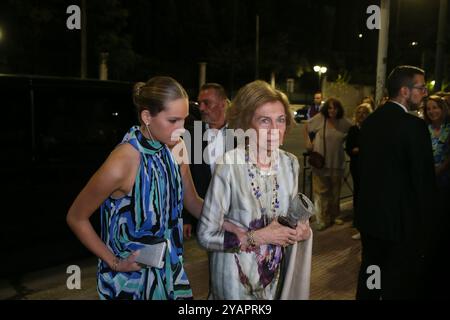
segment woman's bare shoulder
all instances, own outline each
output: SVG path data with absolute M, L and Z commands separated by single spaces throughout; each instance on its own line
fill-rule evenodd
M 108 171 L 113 170 L 116 174 L 121 175 L 125 175 L 139 164 L 140 160 L 140 154 L 131 144 L 127 143 L 123 143 L 115 148 L 110 154 L 106 160 L 104 164 Z

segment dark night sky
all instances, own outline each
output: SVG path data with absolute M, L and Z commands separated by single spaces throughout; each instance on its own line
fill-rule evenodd
M 234 89 L 255 78 L 255 15 L 260 15 L 260 78 L 269 80 L 271 71 L 275 72 L 279 81 L 284 81 L 288 77 L 296 78 L 301 89 L 312 90 L 311 84 L 315 76 L 311 68 L 316 64 L 323 64 L 329 67 L 328 77 L 332 79 L 341 74 L 348 74 L 352 82 L 373 84 L 375 74 L 378 32 L 366 29 L 366 7 L 371 4 L 379 4 L 379 0 L 356 0 L 342 1 L 320 0 L 152 0 L 89 0 L 88 5 L 88 41 L 89 77 L 95 78 L 98 74 L 98 58 L 100 51 L 110 52 L 109 70 L 111 79 L 133 81 L 142 80 L 156 74 L 169 74 L 176 78 L 188 88 L 196 88 L 198 81 L 198 62 L 207 61 L 207 81 L 221 82 L 229 89 Z M 79 76 L 80 31 L 68 31 L 65 25 L 67 17 L 66 10 L 68 5 L 81 3 L 73 0 L 21 0 L 7 0 L 0 3 L 0 27 L 5 35 L 0 43 L 0 73 L 19 73 L 64 76 Z M 400 63 L 423 65 L 429 72 L 433 73 L 439 0 L 391 0 L 390 36 L 388 68 Z M 420 43 L 415 48 L 410 45 L 413 40 Z M 363 38 L 357 38 L 359 33 L 363 33 Z

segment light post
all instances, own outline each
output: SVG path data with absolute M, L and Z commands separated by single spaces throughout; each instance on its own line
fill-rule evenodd
M 326 73 L 327 72 L 327 68 L 325 66 L 321 66 L 317 65 L 313 67 L 313 70 L 318 73 L 319 77 L 319 90 L 322 91 L 322 80 L 321 78 L 322 74 Z
M 378 42 L 377 65 L 376 86 L 375 103 L 379 104 L 383 96 L 383 91 L 385 87 L 386 77 L 386 73 L 389 33 L 390 2 L 390 0 L 381 0 L 380 25 Z M 398 5 L 400 6 L 400 1 Z

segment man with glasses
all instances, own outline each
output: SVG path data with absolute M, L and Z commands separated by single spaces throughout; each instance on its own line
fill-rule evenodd
M 387 88 L 390 99 L 367 118 L 361 127 L 359 161 L 360 185 L 355 224 L 361 234 L 362 248 L 362 259 L 356 299 L 413 299 L 430 296 L 430 292 L 425 288 L 426 278 L 429 274 L 425 271 L 430 258 L 431 235 L 434 230 L 430 224 L 433 220 L 435 189 L 435 181 L 432 150 L 430 139 L 425 122 L 421 119 L 408 113 L 418 108 L 427 93 L 423 70 L 412 66 L 398 66 L 392 71 L 387 80 Z M 380 274 L 375 270 L 373 266 L 379 267 Z M 376 278 L 380 281 L 378 286 Z

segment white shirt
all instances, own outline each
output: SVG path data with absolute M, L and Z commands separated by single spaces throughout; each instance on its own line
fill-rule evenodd
M 208 151 L 204 154 L 207 158 L 205 163 L 209 163 L 212 176 L 214 173 L 215 167 L 217 159 L 221 157 L 224 153 L 225 149 L 225 131 L 227 127 L 226 125 L 219 130 L 210 128 L 208 124 L 206 124 L 206 131 L 205 131 L 207 142 L 208 140 L 208 146 L 205 151 Z
M 395 101 L 391 100 L 389 100 L 389 101 L 394 103 L 398 105 L 403 109 L 404 109 L 405 112 L 408 113 L 408 111 L 406 107 L 399 103 Z

